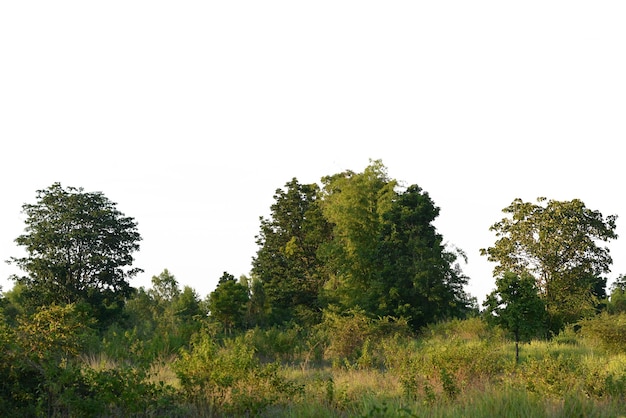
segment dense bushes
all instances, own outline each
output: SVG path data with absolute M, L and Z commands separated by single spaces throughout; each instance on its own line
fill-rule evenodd
M 610 315 L 605 313 L 589 319 L 584 320 L 579 323 L 581 330 L 581 335 L 587 339 L 588 343 L 596 345 L 609 351 L 615 353 L 626 353 L 626 312 L 615 315 Z
M 299 393 L 300 388 L 282 377 L 279 372 L 278 365 L 273 363 L 262 365 L 255 356 L 254 349 L 241 337 L 226 340 L 223 344 L 218 344 L 213 336 L 205 331 L 196 336 L 189 350 L 183 350 L 180 357 L 174 364 L 184 394 L 199 413 L 218 415 L 222 413 L 243 414 L 255 414 L 271 404 L 286 402 Z
M 177 349 L 153 343 L 160 332 L 145 333 L 136 325 L 127 330 L 118 325 L 98 335 L 76 305 L 43 308 L 29 316 L 17 316 L 14 326 L 0 321 L 0 409 L 8 416 L 123 416 L 138 417 L 237 416 L 548 416 L 615 416 L 626 412 L 626 354 L 621 343 L 624 316 L 601 315 L 571 327 L 549 341 L 534 341 L 522 347 L 519 364 L 515 362 L 514 344 L 500 328 L 490 326 L 480 318 L 447 321 L 427 326 L 414 336 L 404 320 L 368 317 L 363 311 L 325 310 L 321 324 L 307 328 L 294 323 L 226 335 L 207 320 L 198 321 L 199 332 Z
M 54 305 L 39 309 L 33 315 L 19 317 L 15 329 L 2 321 L 0 325 L 0 346 L 2 353 L 0 360 L 0 409 L 7 416 L 175 416 L 177 394 L 173 388 L 164 384 L 150 382 L 146 371 L 142 368 L 129 366 L 98 370 L 88 367 L 79 356 L 86 348 L 86 343 L 94 338 L 93 331 L 87 326 L 91 323 L 74 304 L 62 307 Z

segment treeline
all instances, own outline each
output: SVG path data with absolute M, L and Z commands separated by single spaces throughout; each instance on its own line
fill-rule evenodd
M 135 220 L 123 214 L 101 193 L 56 184 L 37 192 L 36 203 L 23 205 L 27 228 L 15 241 L 26 250 L 26 256 L 9 260 L 24 271 L 24 276 L 13 276 L 14 286 L 0 298 L 0 409 L 16 416 L 184 416 L 198 414 L 198 408 L 220 415 L 228 404 L 240 412 L 255 410 L 296 395 L 302 389 L 271 364 L 298 363 L 304 368 L 312 364 L 352 368 L 389 368 L 391 352 L 406 347 L 403 342 L 444 321 L 472 318 L 508 331 L 516 343 L 558 335 L 570 325 L 586 322 L 586 330 L 600 330 L 609 345 L 620 345 L 622 328 L 615 319 L 593 322 L 599 313 L 619 314 L 626 311 L 626 277 L 620 276 L 607 296 L 606 277 L 612 263 L 608 249 L 598 244 L 615 238 L 616 218 L 587 208 L 580 200 L 561 202 L 540 198 L 536 204 L 516 200 L 503 211 L 507 216 L 491 227 L 498 237 L 493 246 L 480 251 L 495 264 L 496 287 L 480 311 L 475 299 L 464 291 L 469 279 L 462 271 L 463 251 L 446 245 L 434 225 L 440 210 L 425 191 L 416 185 L 404 186 L 390 177 L 381 161 L 373 161 L 361 172 L 346 171 L 321 178 L 321 184 L 301 184 L 294 178 L 276 191 L 268 218 L 262 216 L 251 273 L 237 278 L 225 271 L 213 292 L 203 298 L 190 286 L 182 287 L 168 269 L 152 277 L 151 288 L 132 288 L 130 281 L 140 270 L 132 265 L 141 240 Z M 446 365 L 437 363 L 442 379 L 449 379 Z

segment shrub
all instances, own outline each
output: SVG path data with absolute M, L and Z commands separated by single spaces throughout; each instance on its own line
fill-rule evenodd
M 611 353 L 622 353 L 626 352 L 626 313 L 622 313 L 615 315 L 604 313 L 595 317 L 583 320 L 579 322 L 580 330 L 580 334 L 586 339 L 589 344 L 597 345 Z
M 281 362 L 294 361 L 307 349 L 306 343 L 310 338 L 302 327 L 296 324 L 291 324 L 285 327 L 273 326 L 268 329 L 255 328 L 247 331 L 244 338 L 246 343 L 252 347 L 260 358 L 269 361 L 277 361 Z
M 323 322 L 319 325 L 324 331 L 327 337 L 327 344 L 325 348 L 325 357 L 330 360 L 335 364 L 350 363 L 354 361 L 359 357 L 361 348 L 372 332 L 371 319 L 367 317 L 363 310 L 355 309 L 343 315 L 337 312 L 329 310 L 325 311 L 323 315 Z
M 202 332 L 193 339 L 189 350 L 182 350 L 180 358 L 175 362 L 174 367 L 185 395 L 196 407 L 209 414 L 255 414 L 270 405 L 301 393 L 302 388 L 282 377 L 277 364 L 261 365 L 255 355 L 253 347 L 247 345 L 244 336 L 226 340 L 220 345 L 207 332 Z

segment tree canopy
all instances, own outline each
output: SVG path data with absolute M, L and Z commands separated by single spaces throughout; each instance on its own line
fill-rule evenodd
M 285 184 L 285 189 L 277 189 L 274 196 L 275 202 L 271 207 L 271 214 L 269 218 L 260 217 L 261 226 L 257 241 L 259 248 L 253 260 L 252 274 L 263 283 L 263 291 L 257 283 L 254 295 L 264 294 L 272 308 L 271 322 L 278 323 L 295 319 L 306 321 L 312 317 L 319 317 L 321 305 L 318 299 L 324 282 L 322 267 L 317 254 L 319 246 L 328 240 L 330 235 L 330 226 L 322 214 L 319 205 L 318 186 L 314 184 L 309 185 L 301 184 L 295 178 Z
M 439 209 L 431 199 L 429 195 L 416 185 L 412 185 L 395 197 L 390 208 L 383 216 L 383 222 L 376 254 L 376 258 L 381 264 L 374 288 L 377 292 L 377 308 L 379 315 L 388 315 L 407 318 L 415 329 L 435 321 L 453 317 L 461 317 L 467 314 L 473 302 L 463 289 L 469 278 L 464 275 L 457 261 L 459 257 L 465 261 L 465 255 L 462 251 L 447 249 L 443 243 L 443 237 L 437 231 L 433 223 L 439 214 Z
M 604 217 L 600 212 L 588 209 L 581 200 L 558 201 L 539 198 L 537 205 L 517 199 L 502 211 L 509 215 L 491 227 L 498 238 L 493 247 L 481 250 L 481 254 L 487 256 L 490 261 L 497 263 L 494 269 L 494 276 L 510 271 L 520 275 L 529 274 L 535 278 L 538 290 L 544 301 L 549 315 L 550 328 L 557 332 L 562 326 L 594 313 L 599 301 L 605 297 L 606 278 L 602 276 L 609 272 L 612 259 L 608 248 L 597 244 L 616 238 L 616 215 Z
M 209 295 L 208 302 L 208 307 L 211 317 L 221 323 L 226 331 L 230 333 L 234 329 L 243 326 L 245 317 L 248 300 L 248 288 L 236 280 L 234 276 L 224 271 L 215 290 Z
M 261 218 L 261 232 L 258 238 L 259 249 L 253 263 L 253 272 L 263 284 L 275 323 L 303 316 L 319 320 L 321 311 L 332 304 L 345 310 L 362 309 L 372 317 L 381 316 L 404 317 L 416 330 L 430 322 L 467 313 L 471 302 L 462 287 L 468 282 L 457 262 L 458 252 L 448 251 L 443 244 L 443 237 L 436 231 L 433 222 L 440 212 L 428 195 L 417 184 L 402 190 L 396 180 L 389 178 L 386 167 L 379 161 L 372 161 L 361 174 L 350 170 L 322 178 L 322 187 L 301 184 L 295 179 L 285 185 L 286 190 L 277 190 L 270 219 Z
M 486 310 L 486 316 L 488 321 L 499 325 L 513 334 L 516 347 L 516 362 L 519 362 L 519 343 L 527 341 L 538 335 L 545 322 L 545 306 L 537 291 L 535 279 L 528 274 L 518 275 L 508 271 L 496 279 L 496 289 L 488 295 L 484 303 Z
M 115 204 L 100 192 L 85 192 L 82 188 L 62 187 L 60 183 L 55 183 L 49 188 L 37 191 L 36 203 L 23 205 L 23 213 L 27 215 L 25 233 L 15 240 L 17 244 L 25 248 L 27 256 L 19 258 L 12 258 L 11 262 L 19 266 L 27 275 L 13 279 L 24 286 L 30 303 L 36 306 L 53 304 L 86 303 L 99 312 L 100 319 L 109 310 L 117 310 L 131 291 L 129 280 L 141 270 L 132 267 L 134 251 L 138 251 L 141 238 L 134 219 L 126 216 L 117 209 Z

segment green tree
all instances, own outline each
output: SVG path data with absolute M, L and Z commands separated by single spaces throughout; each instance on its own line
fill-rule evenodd
M 462 272 L 457 261 L 458 257 L 465 257 L 464 253 L 447 250 L 443 244 L 443 237 L 437 232 L 433 223 L 439 214 L 439 210 L 426 192 L 416 185 L 412 185 L 395 198 L 390 209 L 383 216 L 384 221 L 380 237 L 376 258 L 382 263 L 380 274 L 371 287 L 370 294 L 377 298 L 377 315 L 386 316 L 405 317 L 416 331 L 429 323 L 453 317 L 461 317 L 468 313 L 471 301 L 464 289 L 468 279 Z
M 497 264 L 494 270 L 494 277 L 509 271 L 519 275 L 530 274 L 535 278 L 539 293 L 544 301 L 549 318 L 549 328 L 555 333 L 566 324 L 594 314 L 600 300 L 605 298 L 606 279 L 602 276 L 609 272 L 612 261 L 608 248 L 599 246 L 597 242 L 616 238 L 616 215 L 605 217 L 599 212 L 588 209 L 581 200 L 559 201 L 538 198 L 538 204 L 528 203 L 516 198 L 503 212 L 510 215 L 490 227 L 498 238 L 493 247 L 481 250 L 481 254 Z
M 255 275 L 248 277 L 243 274 L 240 278 L 240 282 L 248 289 L 248 300 L 246 316 L 246 326 L 250 328 L 266 325 L 266 321 L 269 310 L 263 282 Z
M 205 316 L 201 309 L 199 296 L 195 290 L 189 286 L 184 286 L 182 292 L 179 293 L 173 301 L 174 314 L 185 323 L 198 319 L 199 316 Z
M 133 330 L 139 340 L 143 342 L 145 348 L 143 354 L 147 357 L 173 353 L 188 343 L 192 334 L 200 328 L 202 318 L 206 316 L 202 311 L 197 293 L 190 286 L 185 286 L 181 291 L 174 275 L 165 269 L 161 274 L 152 277 L 152 288 L 147 290 L 142 287 L 136 290 L 133 295 L 126 303 L 124 312 L 126 321 L 125 327 Z
M 133 262 L 133 253 L 139 249 L 140 236 L 134 219 L 123 215 L 109 199 L 99 192 L 86 192 L 81 188 L 64 188 L 57 182 L 48 188 L 37 192 L 37 201 L 33 204 L 25 204 L 22 208 L 27 217 L 25 232 L 16 239 L 17 244 L 24 247 L 28 255 L 21 258 L 14 257 L 10 260 L 27 273 L 25 277 L 12 277 L 27 288 L 29 302 L 34 306 L 53 304 L 86 303 L 96 312 L 96 316 L 101 320 L 120 312 L 125 299 L 132 291 L 128 280 L 142 270 L 130 267 Z
M 318 203 L 318 186 L 314 184 L 302 185 L 294 178 L 285 185 L 285 190 L 277 189 L 274 198 L 275 202 L 271 207 L 271 216 L 267 218 L 260 217 L 261 229 L 257 237 L 258 251 L 253 260 L 253 276 L 259 279 L 263 285 L 262 289 L 256 284 L 252 283 L 255 287 L 257 296 L 263 296 L 271 309 L 270 323 L 280 323 L 295 319 L 301 322 L 319 322 L 321 307 L 318 297 L 325 280 L 317 253 L 319 246 L 329 239 L 330 227 L 324 218 Z M 255 302 L 258 308 L 258 300 L 255 296 Z
M 31 315 L 20 316 L 15 327 L 9 327 L 0 314 L 0 405 L 4 416 L 60 416 L 68 414 L 54 413 L 64 396 L 68 396 L 78 385 L 75 379 L 73 364 L 81 352 L 90 333 L 91 320 L 73 304 L 62 306 L 55 305 L 39 308 Z
M 538 334 L 545 324 L 545 306 L 538 294 L 535 279 L 528 274 L 518 275 L 512 272 L 508 272 L 496 279 L 496 289 L 488 295 L 483 304 L 486 308 L 486 317 L 489 322 L 499 325 L 513 334 L 515 340 L 516 356 L 516 363 L 519 363 L 519 343 L 527 341 Z
M 232 330 L 243 326 L 245 317 L 248 300 L 248 289 L 242 284 L 237 281 L 234 276 L 225 271 L 218 283 L 216 288 L 209 296 L 208 305 L 210 317 L 222 324 L 226 332 L 231 333 Z
M 626 275 L 620 275 L 618 279 L 612 284 L 610 297 L 608 305 L 608 312 L 613 314 L 622 313 L 626 313 Z
M 4 292 L 1 302 L 1 307 L 4 315 L 8 323 L 12 325 L 16 325 L 18 317 L 26 314 L 25 309 L 29 302 L 25 299 L 28 292 L 24 285 L 19 283 L 15 283 L 11 290 Z
M 152 287 L 149 292 L 153 299 L 159 303 L 170 302 L 180 295 L 180 291 L 176 277 L 167 270 L 169 269 L 165 269 L 157 276 L 153 276 L 151 280 L 152 284 Z
M 359 306 L 371 312 L 370 287 L 380 269 L 377 254 L 379 239 L 383 223 L 383 215 L 389 210 L 396 195 L 395 191 L 396 181 L 389 179 L 386 168 L 379 159 L 371 162 L 362 173 L 348 171 L 323 178 L 322 203 L 323 214 L 333 227 L 332 240 L 323 246 L 321 251 L 329 276 L 327 290 L 334 294 L 342 306 L 349 308 Z

